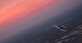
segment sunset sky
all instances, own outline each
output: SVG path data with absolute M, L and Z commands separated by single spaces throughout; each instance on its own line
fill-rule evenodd
M 29 16 L 33 14 L 31 13 L 34 13 L 41 9 L 43 9 L 43 8 L 48 6 L 49 5 L 54 3 L 56 1 L 52 0 L 3 0 L 1 1 L 0 2 L 1 2 L 0 5 L 0 26 L 4 26 L 16 21 L 19 20 L 19 19 L 24 17 L 25 16 Z
M 57 15 L 62 15 L 62 13 L 68 12 L 69 9 L 72 9 L 79 5 L 80 0 L 0 0 L 0 42 L 3 38 L 3 40 L 12 36 L 16 35 L 16 34 L 21 32 L 22 31 L 27 30 L 33 27 L 36 27 L 42 24 L 43 22 L 43 25 L 45 21 L 45 24 L 47 20 L 53 20 L 50 18 L 57 17 Z

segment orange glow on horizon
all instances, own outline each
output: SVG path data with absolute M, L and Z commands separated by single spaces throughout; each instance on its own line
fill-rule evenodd
M 19 19 L 25 17 L 23 16 L 27 16 L 31 15 L 32 12 L 36 12 L 38 9 L 42 9 L 42 8 L 47 6 L 48 5 L 55 2 L 53 1 L 55 0 L 18 0 L 14 2 L 5 6 L 5 7 L 0 8 L 0 26 L 4 26 L 13 22 Z

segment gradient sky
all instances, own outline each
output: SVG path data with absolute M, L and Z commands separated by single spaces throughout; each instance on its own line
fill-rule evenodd
M 32 14 L 29 13 L 33 13 L 37 11 L 39 10 L 37 9 L 41 9 L 49 5 L 51 5 L 49 4 L 56 2 L 53 0 L 46 0 L 48 1 L 44 0 L 18 0 L 14 1 L 10 0 L 12 1 L 7 2 L 9 1 L 4 2 L 6 5 L 6 6 L 0 9 L 0 22 L 1 26 L 4 26 L 11 23 L 12 22 L 17 20 L 21 18 L 23 18 L 23 16 L 27 16 L 26 15 L 28 16 Z M 9 4 L 9 2 L 13 2 L 11 3 Z M 3 4 L 3 3 L 2 2 L 2 4 Z M 8 4 L 7 4 L 7 3 L 8 3 Z
M 26 30 L 27 29 L 25 28 L 30 29 L 30 27 L 33 27 L 39 25 L 49 19 L 53 17 L 57 17 L 56 16 L 61 14 L 67 11 L 72 8 L 74 8 L 74 7 L 79 5 L 80 0 L 0 0 L 0 40 L 7 38 L 14 35 L 15 34 L 16 34 L 22 31 Z

